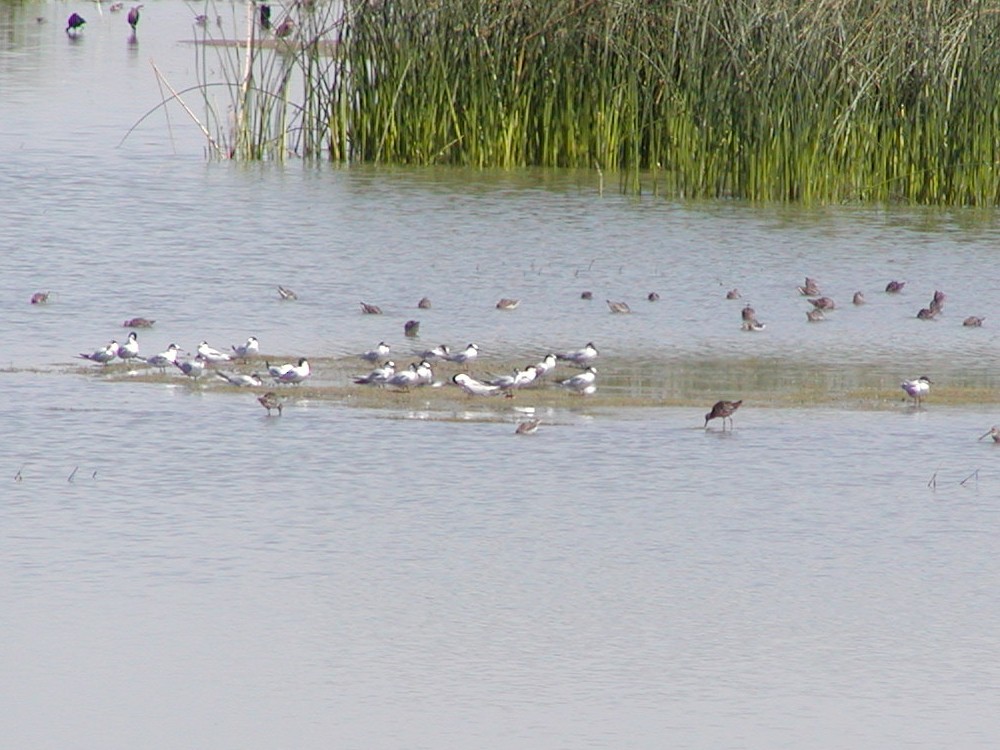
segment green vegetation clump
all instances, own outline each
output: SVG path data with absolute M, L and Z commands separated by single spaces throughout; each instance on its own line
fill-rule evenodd
M 997 169 L 1000 136 L 1000 10 L 993 3 L 961 0 L 346 0 L 335 19 L 308 3 L 298 7 L 294 53 L 276 51 L 297 62 L 305 99 L 296 109 L 295 126 L 308 135 L 301 153 L 347 163 L 439 164 L 509 168 L 532 166 L 594 169 L 620 174 L 629 190 L 653 182 L 659 191 L 682 197 L 728 197 L 758 201 L 845 202 L 900 202 L 925 204 L 996 205 L 1000 191 Z M 282 88 L 259 102 L 287 101 L 287 77 L 280 77 Z

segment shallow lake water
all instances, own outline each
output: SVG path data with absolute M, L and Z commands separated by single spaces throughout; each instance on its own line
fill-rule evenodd
M 205 9 L 166 0 L 144 7 L 137 44 L 129 44 L 124 15 L 56 3 L 18 3 L 0 19 L 0 259 L 0 412 L 8 437 L 0 451 L 0 595 L 4 600 L 0 734 L 12 748 L 724 748 L 995 747 L 1000 739 L 996 705 L 1000 608 L 996 598 L 1000 445 L 978 439 L 1000 416 L 995 369 L 1000 227 L 995 212 L 675 202 L 656 195 L 624 196 L 591 174 L 206 162 L 200 135 L 179 109 L 149 117 L 119 146 L 125 132 L 162 98 L 150 60 L 180 89 L 198 80 L 191 17 Z M 480 343 L 484 372 L 595 341 L 601 351 L 597 398 L 552 399 L 547 391 L 488 401 L 415 392 L 357 406 L 348 374 L 370 369 L 354 356 L 382 340 L 402 363 L 434 344 Z M 283 415 L 268 417 L 248 391 L 188 384 L 182 377 L 108 376 L 75 356 L 128 334 L 121 321 L 141 314 L 157 321 L 138 335 L 143 354 L 206 340 L 224 350 L 254 334 L 269 357 L 316 359 L 314 379 L 335 393 L 288 388 Z M 813 276 L 840 308 L 811 325 L 795 286 Z M 704 413 L 716 398 L 745 397 L 732 430 L 704 429 Z M 924 373 L 936 382 L 921 409 L 904 402 L 898 381 Z M 914 317 L 938 288 L 948 295 L 943 315 L 931 322 Z M 740 330 L 740 308 L 749 301 L 768 328 L 756 334 Z M 514 424 L 533 409 L 543 424 L 535 436 L 514 436 Z M 89 22 L 76 42 L 62 31 L 74 8 Z M 611 315 L 604 300 L 627 300 L 631 315 Z M 408 319 L 421 320 L 419 340 L 401 334 Z M 520 298 L 517 311 L 495 310 L 499 297 Z M 900 296 L 882 292 L 891 278 L 908 282 Z M 294 288 L 300 300 L 281 302 L 276 285 Z M 983 328 L 962 327 L 966 314 L 986 316 Z M 384 315 L 361 315 L 361 300 L 382 306 Z M 52 292 L 46 306 L 27 303 L 35 291 Z

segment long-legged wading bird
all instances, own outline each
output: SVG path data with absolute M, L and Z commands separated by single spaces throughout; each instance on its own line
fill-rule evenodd
M 141 5 L 134 6 L 130 9 L 127 16 L 127 20 L 132 29 L 134 35 L 136 31 L 140 16 L 140 11 L 144 6 L 140 4 Z
M 74 11 L 69 17 L 67 21 L 66 33 L 72 35 L 77 33 L 86 22 L 84 18 Z
M 723 431 L 725 431 L 726 419 L 729 419 L 731 430 L 733 426 L 732 414 L 742 405 L 742 400 L 734 401 L 720 400 L 715 403 L 710 411 L 705 416 L 705 428 L 707 429 L 709 421 L 718 418 L 723 419 Z
M 267 415 L 270 416 L 273 409 L 277 409 L 279 417 L 281 416 L 283 406 L 282 402 L 276 393 L 270 391 L 258 397 L 258 401 L 267 411 Z

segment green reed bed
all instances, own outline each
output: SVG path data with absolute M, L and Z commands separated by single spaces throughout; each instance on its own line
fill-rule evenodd
M 289 153 L 350 163 L 440 164 L 510 168 L 528 166 L 584 168 L 620 173 L 626 190 L 650 184 L 672 195 L 778 201 L 862 201 L 994 205 L 1000 196 L 997 162 L 1000 143 L 1000 11 L 995 4 L 972 0 L 684 0 L 344 0 L 344 4 L 297 4 L 288 7 L 296 30 L 277 46 L 248 22 L 249 47 L 226 68 L 235 119 L 229 155 L 244 159 L 280 158 Z

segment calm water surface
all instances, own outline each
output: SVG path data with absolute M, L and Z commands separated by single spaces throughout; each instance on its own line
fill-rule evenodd
M 62 31 L 71 5 L 20 3 L 0 18 L 0 259 L 0 412 L 8 438 L 0 449 L 2 645 L 0 735 L 11 748 L 724 748 L 997 747 L 1000 610 L 996 597 L 1000 447 L 976 440 L 1000 414 L 974 403 L 913 409 L 899 402 L 898 379 L 928 372 L 943 390 L 995 386 L 998 225 L 995 213 L 689 204 L 601 191 L 594 175 L 206 163 L 198 132 L 179 110 L 150 117 L 119 147 L 125 132 L 162 98 L 149 60 L 179 89 L 196 83 L 198 52 L 191 44 L 193 7 L 167 0 L 144 8 L 138 45 L 128 45 L 125 19 L 87 4 L 83 37 L 71 43 Z M 759 362 L 755 376 L 789 392 L 825 381 L 885 390 L 883 409 L 743 407 L 732 433 L 701 429 L 715 382 L 700 383 L 708 404 L 687 408 L 602 409 L 586 404 L 544 411 L 538 435 L 515 438 L 513 405 L 472 403 L 430 408 L 419 396 L 376 411 L 302 398 L 268 419 L 250 394 L 193 390 L 185 384 L 110 382 L 77 373 L 72 358 L 124 333 L 120 321 L 139 314 L 158 320 L 139 336 L 145 353 L 206 340 L 223 349 L 254 334 L 277 356 L 347 357 L 385 339 L 405 357 L 416 345 L 480 343 L 486 356 L 529 357 L 595 340 L 623 385 L 707 371 L 734 398 L 747 362 Z M 842 308 L 812 326 L 794 286 L 813 275 Z M 944 316 L 930 324 L 913 317 L 937 288 L 949 294 Z M 759 337 L 739 331 L 739 308 L 749 300 L 769 327 Z M 603 299 L 628 300 L 632 316 L 610 316 Z M 298 303 L 281 304 L 273 288 L 280 282 L 299 292 Z M 523 299 L 514 314 L 492 308 L 501 295 Z M 419 343 L 401 337 L 409 318 L 422 320 Z M 893 277 L 909 282 L 902 296 L 880 292 Z M 385 316 L 361 316 L 358 301 L 379 303 Z M 39 289 L 53 291 L 47 307 L 26 304 Z M 960 327 L 971 313 L 988 317 L 982 330 Z M 849 297 L 860 288 L 870 303 L 855 310 Z M 414 309 L 426 294 L 434 309 Z

